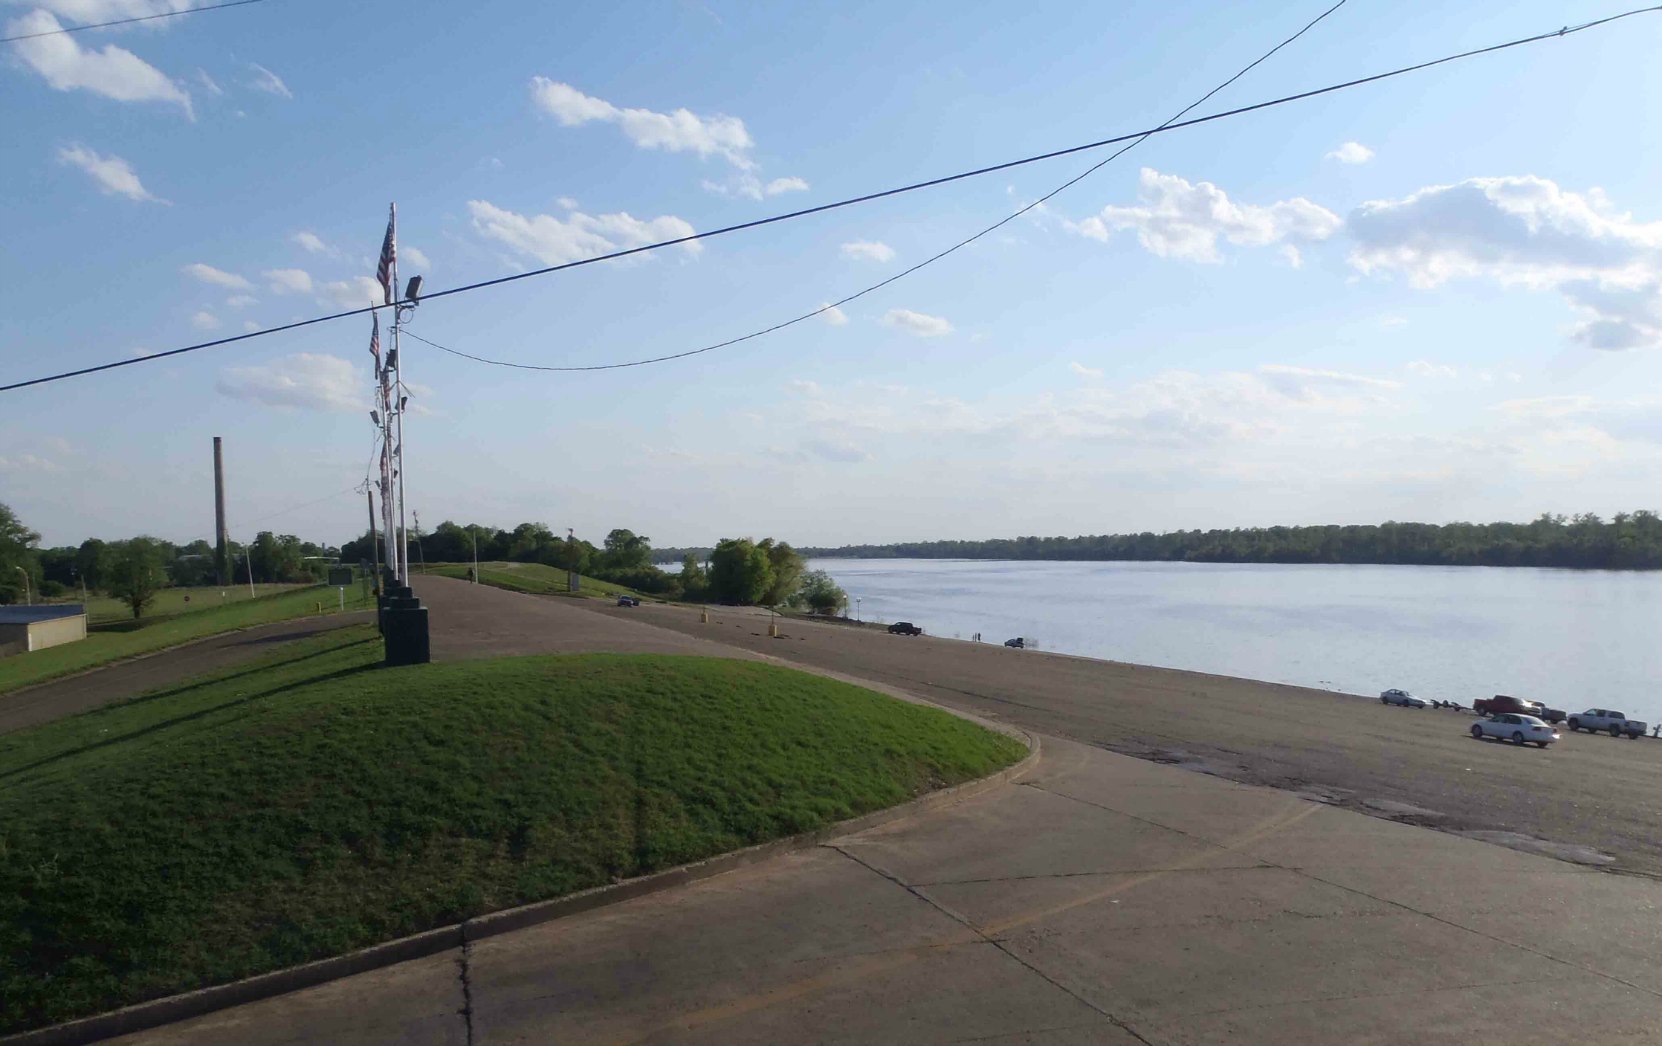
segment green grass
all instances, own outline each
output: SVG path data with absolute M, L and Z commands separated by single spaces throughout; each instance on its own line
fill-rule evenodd
M 310 615 L 321 602 L 326 613 L 335 612 L 339 606 L 337 590 L 323 586 L 304 587 L 279 586 L 285 591 L 251 600 L 245 597 L 239 602 L 153 618 L 146 616 L 131 626 L 91 632 L 85 640 L 0 659 L 0 694 L 43 681 L 227 631 Z M 362 598 L 358 587 L 346 589 L 346 610 L 373 608 L 374 602 Z
M 684 657 L 604 655 L 513 658 L 386 669 L 372 628 L 352 627 L 288 646 L 265 663 L 0 738 L 0 1034 L 331 955 L 502 908 L 560 895 L 825 825 L 1008 765 L 1024 752 L 1017 742 L 936 710 L 906 704 L 854 686 L 762 663 Z
M 567 572 L 563 569 L 535 563 L 501 562 L 479 563 L 479 579 L 481 583 L 510 590 L 535 594 L 574 595 L 567 590 Z M 642 595 L 624 586 L 582 576 L 578 595 L 589 598 L 613 599 L 620 594 Z M 472 563 L 435 563 L 426 565 L 426 573 L 465 579 Z M 411 570 L 418 578 L 422 568 L 416 567 Z
M 140 620 L 157 619 L 251 600 L 246 582 L 240 585 L 170 588 L 161 590 Z M 127 604 L 111 596 L 94 594 L 87 604 L 90 624 L 123 623 L 133 620 Z M 286 584 L 257 584 L 255 598 L 288 592 L 315 586 Z

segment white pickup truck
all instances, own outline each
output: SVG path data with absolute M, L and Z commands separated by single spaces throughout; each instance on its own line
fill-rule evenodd
M 1613 738 L 1624 734 L 1630 738 L 1638 738 L 1646 732 L 1647 724 L 1641 721 L 1629 719 L 1621 712 L 1605 709 L 1590 709 L 1581 713 L 1569 716 L 1567 725 L 1570 731 L 1586 730 L 1591 733 L 1608 732 Z

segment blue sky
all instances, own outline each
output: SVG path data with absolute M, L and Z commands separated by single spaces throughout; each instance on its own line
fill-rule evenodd
M 484 367 L 405 340 L 406 373 L 422 411 L 407 422 L 409 501 L 427 527 L 447 517 L 508 526 L 532 518 L 594 538 L 625 525 L 665 546 L 768 533 L 801 544 L 1295 523 L 1481 519 L 1659 506 L 1662 314 L 1662 149 L 1642 121 L 1662 100 L 1662 15 L 1155 139 L 979 243 L 826 319 L 685 361 L 595 374 L 545 374 Z M 0 45 L 1 384 L 364 304 L 389 200 L 399 202 L 402 276 L 423 272 L 429 292 L 691 229 L 704 229 L 1157 124 L 1295 30 L 1326 6 L 1157 3 L 636 4 L 603 11 L 504 1 L 467 6 L 273 0 L 241 8 Z M 181 541 L 211 533 L 210 437 L 226 438 L 232 530 L 274 529 L 336 542 L 361 531 L 371 438 L 368 321 L 351 320 L 0 395 L 0 496 L 52 544 L 146 532 Z M 1009 213 L 1095 162 L 1084 155 L 678 249 L 429 302 L 410 329 L 473 354 L 546 364 L 588 364 L 678 352 L 764 327 L 871 284 Z M 1204 109 L 1230 107 L 1615 12 L 1592 2 L 1401 6 L 1354 0 Z M 6 0 L 0 15 L 9 35 L 167 10 L 171 0 Z

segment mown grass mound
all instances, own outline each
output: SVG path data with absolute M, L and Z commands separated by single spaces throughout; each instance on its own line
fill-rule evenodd
M 572 892 L 818 827 L 1006 766 L 1023 753 L 1019 743 L 961 720 L 849 685 L 761 663 L 684 657 L 603 655 L 516 658 L 384 669 L 374 630 L 354 627 L 294 645 L 262 664 L 0 738 L 0 1032 L 23 1029 L 327 956 L 498 909 Z
M 263 586 L 276 591 L 249 598 L 244 587 L 240 596 L 220 606 L 215 588 L 212 598 L 203 597 L 193 601 L 199 609 L 187 610 L 183 600 L 172 595 L 164 603 L 165 615 L 107 621 L 80 641 L 0 659 L 0 694 L 125 658 L 150 653 L 201 638 L 240 629 L 317 614 L 320 605 L 324 614 L 336 613 L 342 600 L 337 589 L 324 586 Z M 374 599 L 364 597 L 357 585 L 344 593 L 344 608 L 349 611 L 375 608 Z
M 605 599 L 624 594 L 641 595 L 626 586 L 579 575 L 579 593 L 569 593 L 567 570 L 542 564 L 504 561 L 480 562 L 477 576 L 480 583 L 517 592 L 546 595 L 567 595 Z M 416 569 L 420 572 L 455 578 L 466 578 L 472 563 L 433 563 Z

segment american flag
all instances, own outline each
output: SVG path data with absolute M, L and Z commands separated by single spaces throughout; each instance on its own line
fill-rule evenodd
M 395 228 L 396 218 L 396 205 L 392 204 L 389 214 L 389 221 L 382 246 L 377 271 L 377 278 L 384 290 L 384 304 L 391 305 L 394 299 L 394 291 L 393 287 L 396 258 Z
M 378 313 L 372 313 L 372 336 L 370 344 L 370 351 L 374 359 L 377 373 L 381 370 L 381 363 L 378 320 Z

